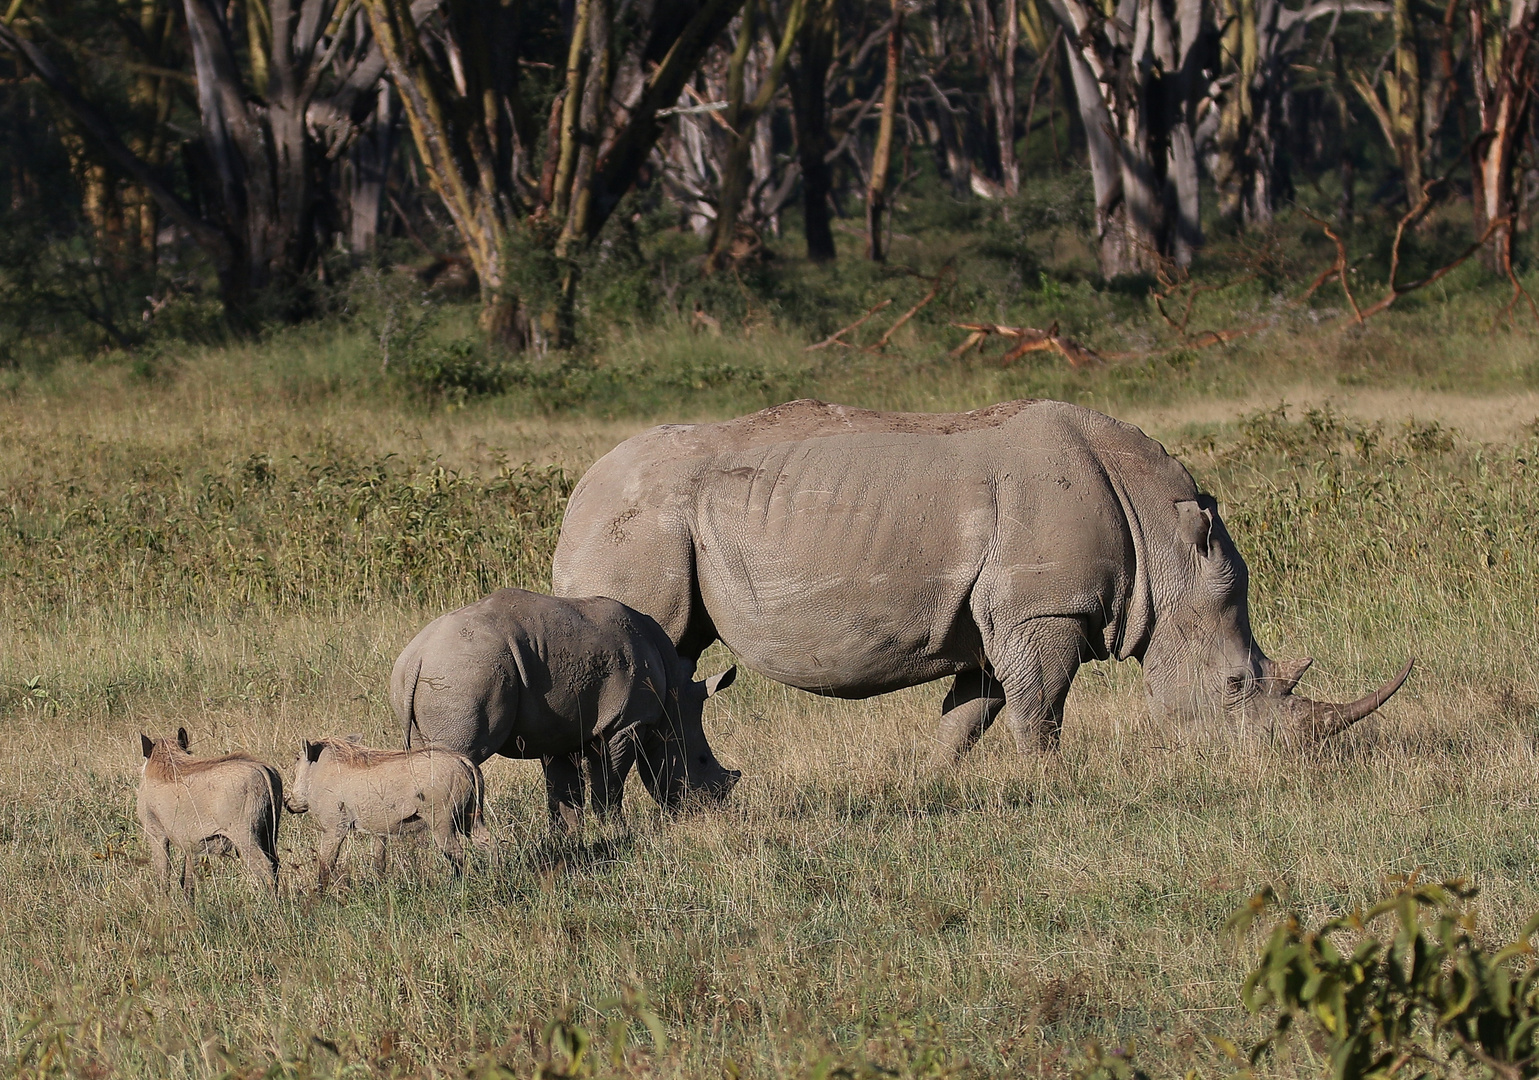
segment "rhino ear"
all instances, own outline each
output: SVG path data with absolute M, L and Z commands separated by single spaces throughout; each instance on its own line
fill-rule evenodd
M 183 751 L 190 751 L 190 739 L 186 730 L 184 727 L 179 727 L 177 731 L 177 742 Z
M 322 742 L 313 742 L 305 741 L 304 746 L 306 759 L 311 763 L 316 762 L 326 745 Z
M 728 689 L 735 681 L 738 669 L 734 665 L 726 670 L 705 680 L 703 684 L 706 698 L 710 697 L 721 691 Z
M 153 751 L 155 743 L 145 734 L 141 733 L 141 743 L 143 755 L 147 760 L 150 757 Z
M 1203 507 L 1196 500 L 1184 500 L 1174 504 L 1178 515 L 1177 533 L 1181 542 L 1195 548 L 1203 558 L 1208 558 L 1211 550 L 1211 536 L 1213 520 L 1212 511 Z

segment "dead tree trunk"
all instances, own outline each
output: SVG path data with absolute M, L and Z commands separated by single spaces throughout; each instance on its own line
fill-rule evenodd
M 829 202 L 833 179 L 827 158 L 830 147 L 829 123 L 826 93 L 826 78 L 833 59 L 833 41 L 836 24 L 835 0 L 809 0 L 809 7 L 799 35 L 796 62 L 791 65 L 788 82 L 793 102 L 793 117 L 803 189 L 803 207 L 807 257 L 814 262 L 832 261 L 837 254 L 832 234 Z

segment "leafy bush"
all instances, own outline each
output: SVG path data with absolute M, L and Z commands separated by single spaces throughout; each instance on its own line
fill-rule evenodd
M 1324 1052 L 1332 1080 L 1381 1080 L 1476 1075 L 1512 1080 L 1539 1076 L 1539 967 L 1531 939 L 1539 932 L 1539 915 L 1532 918 L 1515 941 L 1493 949 L 1480 934 L 1473 905 L 1476 891 L 1459 881 L 1420 883 L 1415 877 L 1364 912 L 1359 909 L 1307 929 L 1298 913 L 1290 911 L 1274 926 L 1240 992 L 1248 1011 L 1274 1014 L 1272 1031 L 1249 1050 L 1252 1065 L 1286 1046 L 1295 1029 L 1303 1025 Z M 1270 889 L 1261 891 L 1229 922 L 1232 929 L 1243 931 L 1277 901 Z
M 395 369 L 396 376 L 403 386 L 417 394 L 454 403 L 461 403 L 469 398 L 505 393 L 512 383 L 512 372 L 507 365 L 489 356 L 485 346 L 475 339 L 461 338 L 446 343 L 415 346 L 407 353 Z

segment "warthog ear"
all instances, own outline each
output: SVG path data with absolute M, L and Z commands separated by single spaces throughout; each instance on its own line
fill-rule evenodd
M 344 738 L 346 742 L 354 744 L 362 745 L 363 741 L 363 736 L 357 733 L 346 735 Z
M 141 743 L 143 755 L 146 759 L 150 757 L 153 751 L 155 743 L 149 736 L 141 733 Z
M 305 741 L 304 746 L 305 756 L 310 763 L 315 763 L 325 747 L 324 742 L 313 742 Z
M 177 741 L 182 750 L 186 751 L 190 751 L 190 740 L 187 732 L 184 727 L 179 727 L 177 733 Z
M 735 665 L 726 670 L 705 680 L 703 684 L 705 694 L 707 698 L 730 687 L 736 681 L 737 669 Z
M 1196 548 L 1203 558 L 1209 558 L 1211 546 L 1210 542 L 1213 519 L 1212 510 L 1205 509 L 1196 500 L 1183 500 L 1175 504 L 1178 517 L 1177 535 L 1182 542 Z

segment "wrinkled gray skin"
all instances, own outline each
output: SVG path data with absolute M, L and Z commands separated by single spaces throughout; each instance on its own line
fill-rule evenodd
M 303 742 L 284 806 L 293 814 L 312 813 L 323 836 L 318 857 L 318 890 L 327 888 L 345 839 L 355 831 L 371 837 L 375 872 L 382 872 L 385 864 L 385 838 L 425 828 L 458 877 L 464 870 L 463 836 L 490 853 L 492 840 L 484 822 L 484 781 L 479 767 L 465 754 L 446 749 L 426 748 L 410 751 L 368 749 L 355 737 Z
M 1215 510 L 1184 468 L 1137 428 L 1080 407 L 1052 401 L 1016 401 L 961 414 L 878 413 L 804 399 L 724 423 L 658 427 L 622 443 L 587 471 L 570 500 L 553 564 L 554 593 L 610 595 L 656 618 L 689 661 L 719 637 L 754 671 L 820 695 L 859 698 L 952 676 L 939 733 L 938 763 L 952 762 L 971 747 L 1001 712 L 1022 751 L 1056 747 L 1068 688 L 1080 664 L 1092 658 L 1140 659 L 1151 713 L 1178 718 L 1226 716 L 1295 744 L 1318 743 L 1371 712 L 1399 688 L 1411 665 L 1377 692 L 1347 706 L 1314 702 L 1291 693 L 1310 661 L 1272 662 L 1253 639 L 1247 607 L 1248 571 Z
M 461 751 L 478 764 L 493 755 L 542 760 L 553 829 L 575 829 L 584 803 L 583 763 L 587 762 L 594 811 L 604 818 L 620 811 L 624 782 L 634 763 L 649 793 L 665 808 L 677 808 L 688 797 L 720 804 L 742 775 L 719 764 L 703 733 L 702 710 L 707 696 L 732 684 L 735 668 L 702 683 L 692 680 L 693 664 L 682 661 L 669 638 L 653 619 L 604 596 L 563 599 L 507 588 L 431 622 L 400 654 L 391 677 L 391 703 L 405 730 L 407 746 L 423 741 Z
M 176 738 L 153 740 L 141 733 L 142 765 L 136 808 L 150 851 L 151 861 L 163 888 L 169 886 L 173 848 L 181 862 L 180 885 L 188 899 L 194 894 L 190 862 L 193 855 L 239 855 L 253 880 L 276 896 L 279 862 L 275 851 L 283 798 L 283 782 L 275 769 L 242 753 L 202 759 L 191 754 L 187 731 L 179 727 Z

